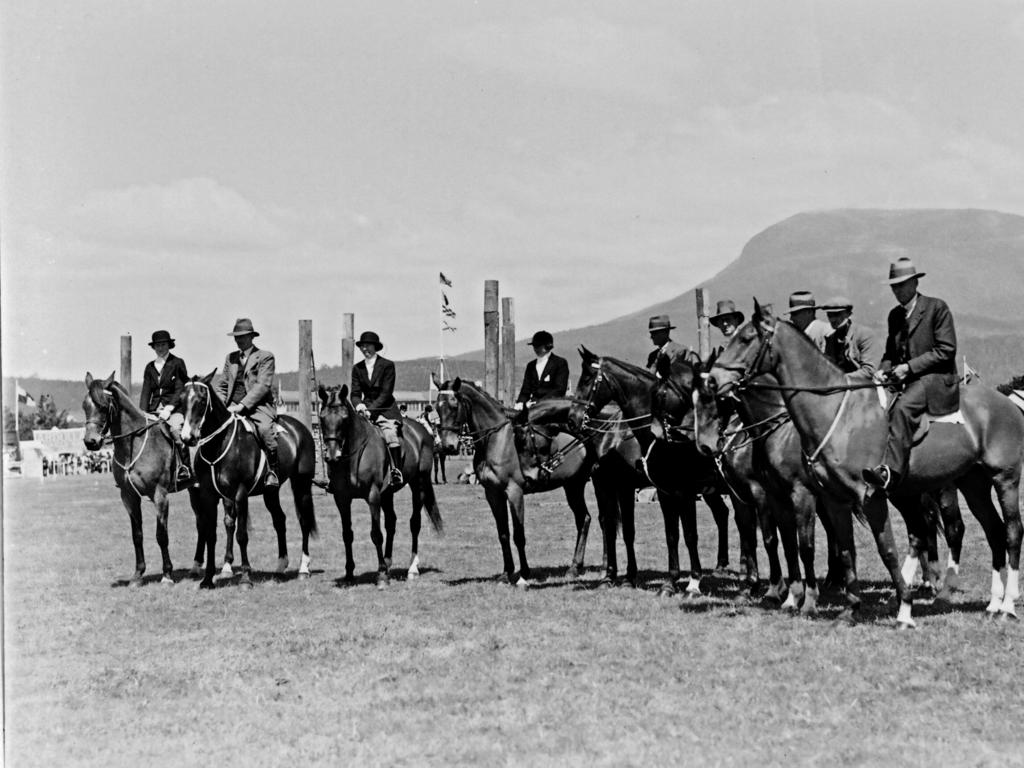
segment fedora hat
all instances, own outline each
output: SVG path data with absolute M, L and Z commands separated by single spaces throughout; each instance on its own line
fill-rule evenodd
M 227 335 L 235 337 L 245 335 L 259 336 L 260 334 L 254 330 L 254 329 L 251 319 L 247 318 L 239 318 L 236 321 L 232 332 L 228 333 Z
M 816 310 L 820 308 L 816 304 L 813 294 L 809 291 L 799 291 L 791 294 L 789 298 L 789 306 L 785 314 L 791 314 L 798 311 L 807 310 Z
M 669 315 L 665 314 L 651 316 L 649 320 L 649 332 L 675 329 L 676 326 L 671 325 Z
M 737 326 L 743 323 L 745 319 L 744 314 L 736 309 L 734 301 L 730 300 L 722 300 L 717 302 L 716 310 L 716 314 L 709 318 L 709 323 L 719 328 L 720 323 L 728 318 L 734 317 Z
M 552 334 L 551 334 L 545 330 L 542 330 L 535 333 L 528 345 L 531 346 L 554 346 L 554 342 Z
M 369 345 L 373 344 L 378 351 L 382 349 L 384 345 L 381 342 L 377 333 L 370 331 L 364 331 L 360 336 L 355 346 Z
M 175 341 L 171 336 L 169 332 L 165 330 L 157 330 L 152 335 L 152 339 L 148 346 L 154 347 L 153 346 L 158 343 L 168 343 L 168 349 L 173 349 L 175 346 Z
M 914 278 L 923 277 L 926 273 L 917 271 L 913 263 L 909 257 L 900 257 L 894 262 L 890 264 L 889 278 L 884 282 L 890 285 L 894 285 L 908 280 Z
M 827 313 L 841 311 L 852 311 L 853 307 L 852 301 L 843 296 L 835 296 L 831 298 L 824 304 L 819 307 Z

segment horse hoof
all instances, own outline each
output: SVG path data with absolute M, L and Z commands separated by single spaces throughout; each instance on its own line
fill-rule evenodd
M 419 570 L 414 568 L 409 568 L 407 575 L 407 580 L 414 580 L 419 578 L 420 574 Z
M 898 621 L 896 625 L 897 631 L 904 631 L 913 630 L 917 628 L 916 623 L 910 622 Z
M 198 562 L 194 562 L 189 572 L 189 577 L 197 578 L 203 576 L 204 571 L 202 563 Z
M 982 620 L 987 621 L 993 621 L 997 619 L 1000 613 L 996 610 L 986 610 Z
M 662 585 L 658 592 L 658 596 L 662 598 L 668 598 L 673 597 L 677 595 L 677 591 L 676 587 L 672 584 L 667 583 Z
M 529 583 L 527 579 L 521 575 L 515 584 L 515 587 L 520 590 L 525 590 L 529 588 Z
M 832 623 L 833 628 L 848 627 L 852 627 L 856 625 L 856 617 L 853 611 L 849 609 L 844 609 L 836 618 Z
M 224 578 L 231 578 L 234 574 L 232 566 L 230 563 L 224 563 L 220 571 L 220 576 Z
M 296 577 L 300 580 L 305 580 L 309 579 L 311 575 L 309 571 L 299 571 Z
M 204 579 L 199 583 L 198 588 L 202 590 L 211 590 L 215 588 L 215 585 L 212 579 Z
M 1014 624 L 1019 623 L 1019 618 L 1016 613 L 1011 612 L 1007 611 L 1000 611 L 998 615 L 999 621 L 1003 623 Z
M 173 586 L 175 583 L 173 579 L 168 574 L 164 574 L 161 579 L 161 584 L 165 586 Z
M 386 573 L 379 573 L 377 580 L 377 588 L 380 590 L 386 589 L 390 582 L 390 576 Z
M 253 581 L 246 579 L 239 581 L 239 587 L 246 590 L 250 590 L 254 588 Z
M 615 586 L 615 582 L 613 578 L 609 576 L 605 576 L 597 583 L 597 588 L 603 590 L 607 590 Z

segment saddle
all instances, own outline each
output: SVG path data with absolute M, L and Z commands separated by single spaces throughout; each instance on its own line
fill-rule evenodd
M 1008 396 L 1011 402 L 1015 404 L 1020 410 L 1024 411 L 1024 390 L 1012 390 Z
M 966 421 L 962 409 L 958 408 L 954 413 L 944 415 L 924 414 L 912 438 L 911 447 L 916 446 L 922 442 L 928 434 L 933 423 L 956 424 L 966 426 Z M 887 410 L 891 403 L 889 391 L 882 387 L 878 387 L 876 391 L 883 409 Z

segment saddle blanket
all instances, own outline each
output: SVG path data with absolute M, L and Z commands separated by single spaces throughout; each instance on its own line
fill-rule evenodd
M 254 435 L 258 435 L 258 431 L 254 422 L 249 417 L 241 417 L 241 421 L 244 428 L 250 433 Z M 274 428 L 277 434 L 284 434 L 288 431 L 279 423 L 275 421 Z
M 1024 390 L 1013 390 L 1008 397 L 1018 408 L 1024 411 Z
M 929 414 L 924 417 L 923 423 L 941 423 L 966 424 L 961 408 L 950 414 L 939 416 Z M 876 389 L 880 404 L 883 409 L 887 409 L 889 404 L 889 394 L 885 387 L 879 385 Z M 1024 408 L 1024 404 L 1020 407 Z

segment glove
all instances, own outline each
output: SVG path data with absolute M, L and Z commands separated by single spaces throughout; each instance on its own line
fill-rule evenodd
M 165 421 L 169 419 L 170 415 L 173 413 L 174 407 L 170 405 L 165 405 L 159 410 L 158 414 L 158 418 Z
M 516 402 L 514 405 L 514 410 L 517 411 L 522 411 L 524 406 L 524 403 L 520 402 Z
M 369 410 L 364 403 L 360 402 L 355 408 L 357 413 L 365 414 Z
M 237 414 L 241 415 L 244 410 L 244 406 L 240 403 L 236 403 L 228 406 L 228 410 L 230 413 Z

